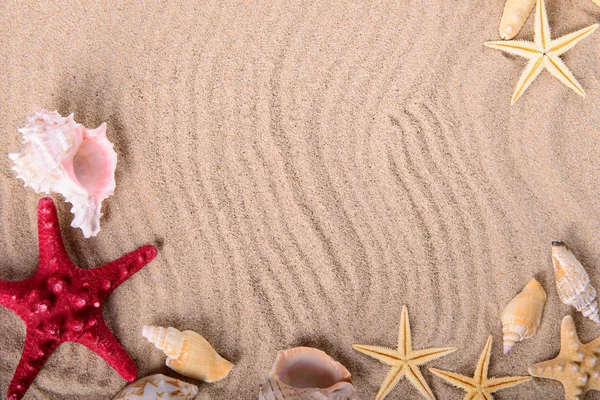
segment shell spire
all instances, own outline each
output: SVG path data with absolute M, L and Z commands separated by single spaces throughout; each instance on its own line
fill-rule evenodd
M 515 296 L 506 306 L 501 317 L 503 327 L 504 351 L 506 355 L 513 347 L 515 343 L 531 337 L 536 333 L 539 328 L 544 307 L 546 300 L 546 294 L 539 282 L 533 278 L 528 283 L 522 291 Z
M 537 1 L 535 0 L 507 0 L 504 9 L 499 28 L 499 34 L 502 39 L 507 40 L 512 39 L 517 35 L 524 25 Z
M 151 326 L 144 326 L 142 330 L 142 335 L 168 356 L 166 363 L 168 367 L 181 374 L 188 377 L 202 380 L 206 382 L 214 382 L 225 378 L 229 373 L 233 366 L 233 364 L 220 356 L 208 342 L 200 335 L 192 331 L 181 331 L 171 327 L 167 328 Z
M 557 289 L 560 298 L 563 303 L 574 307 L 584 315 L 593 321 L 600 324 L 600 317 L 598 311 L 598 304 L 596 298 L 596 290 L 591 284 L 589 276 L 582 265 L 573 254 L 567 245 L 563 242 L 552 242 L 552 258 Z

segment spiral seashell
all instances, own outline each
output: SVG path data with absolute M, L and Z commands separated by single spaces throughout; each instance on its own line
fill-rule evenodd
M 97 129 L 88 130 L 82 125 L 75 122 L 72 114 L 64 118 L 56 111 L 50 112 L 42 109 L 29 116 L 27 125 L 19 130 L 23 136 L 23 145 L 18 153 L 8 154 L 14 163 L 13 170 L 17 172 L 17 178 L 22 179 L 25 185 L 37 191 L 49 194 L 60 193 L 66 201 L 72 204 L 71 212 L 75 215 L 71 226 L 82 229 L 84 237 L 96 236 L 100 230 L 99 221 L 101 214 L 101 202 L 114 193 L 115 185 L 116 154 L 111 143 L 106 136 L 106 123 L 101 124 Z
M 223 379 L 228 375 L 233 366 L 233 364 L 220 356 L 208 342 L 200 335 L 192 331 L 186 331 L 182 332 L 172 327 L 167 328 L 151 326 L 144 326 L 142 330 L 142 335 L 168 356 L 166 363 L 168 367 L 181 374 L 188 377 L 205 381 L 210 383 Z
M 307 347 L 298 347 L 278 352 L 267 382 L 261 386 L 258 400 L 344 400 L 351 399 L 357 393 L 353 385 L 349 371 L 341 364 L 320 350 Z
M 507 0 L 504 9 L 499 28 L 499 34 L 502 39 L 507 40 L 514 38 L 520 31 L 524 25 L 537 1 L 535 0 Z
M 531 337 L 537 332 L 540 324 L 546 299 L 546 295 L 541 285 L 533 277 L 521 292 L 516 295 L 506 306 L 503 311 L 501 318 L 503 328 L 504 350 L 505 355 L 511 350 L 515 343 Z
M 141 379 L 125 387 L 113 400 L 155 400 L 159 399 L 182 400 L 191 400 L 198 394 L 198 387 L 194 385 L 160 374 L 154 374 Z
M 597 323 L 600 323 L 600 317 L 598 311 L 598 304 L 596 300 L 596 290 L 591 284 L 588 274 L 566 244 L 562 242 L 552 242 L 552 257 L 556 284 L 558 293 L 560 298 L 563 303 L 574 307 L 586 317 Z

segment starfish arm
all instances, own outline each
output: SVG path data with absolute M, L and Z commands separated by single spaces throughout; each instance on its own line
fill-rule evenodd
M 23 286 L 18 282 L 13 282 L 0 280 L 0 305 L 1 305 L 15 311 L 18 311 L 15 309 L 19 304 L 17 300 L 18 293 L 20 293 L 19 288 Z
M 572 89 L 581 96 L 585 96 L 585 92 L 574 76 L 563 61 L 557 56 L 553 55 L 549 55 L 548 59 L 549 61 L 546 67 L 549 71 L 555 77 L 568 87 Z
M 157 251 L 155 247 L 151 245 L 147 245 L 139 248 L 133 252 L 129 253 L 110 263 L 100 267 L 85 270 L 81 270 L 81 274 L 86 281 L 92 286 L 97 284 L 103 289 L 99 297 L 100 301 L 104 300 L 112 291 L 156 257 Z
M 531 365 L 528 369 L 529 374 L 533 376 L 542 378 L 560 380 L 556 378 L 559 376 L 559 375 L 555 369 L 553 369 L 559 362 L 558 358 L 541 362 Z M 565 360 L 565 364 L 568 362 Z M 564 372 L 565 375 L 568 372 Z
M 410 352 L 412 351 L 412 340 L 411 335 L 410 324 L 406 305 L 403 305 L 400 324 L 399 331 L 398 350 L 402 356 L 406 356 Z
M 474 378 L 476 382 L 480 384 L 486 380 L 488 375 L 488 371 L 491 354 L 491 349 L 493 336 L 491 334 L 487 340 L 485 347 L 481 354 L 474 374 Z
M 53 202 L 50 198 L 42 198 L 38 204 L 38 239 L 39 253 L 38 272 L 51 272 L 55 269 L 59 268 L 66 262 L 72 265 L 64 246 L 62 239 L 56 208 Z M 57 258 L 60 262 L 56 262 Z
M 410 353 L 410 360 L 411 364 L 418 365 L 422 365 L 428 362 L 439 358 L 447 355 L 457 350 L 457 348 L 453 347 L 447 347 L 445 348 L 435 348 L 425 349 L 414 351 Z
M 587 27 L 561 37 L 552 41 L 550 47 L 549 51 L 552 55 L 559 56 L 569 50 L 592 33 L 598 28 L 599 24 L 594 24 Z
M 108 327 L 102 319 L 98 319 L 95 325 L 78 338 L 73 338 L 72 341 L 82 344 L 100 356 L 127 381 L 132 382 L 137 378 L 137 369 L 133 361 L 122 346 L 114 336 Z
M 488 42 L 484 43 L 485 46 L 496 49 L 515 55 L 523 57 L 529 59 L 539 56 L 541 50 L 539 46 L 535 43 L 522 40 L 515 40 L 511 41 L 496 41 Z
M 462 389 L 467 391 L 471 391 L 475 386 L 475 381 L 473 378 L 458 374 L 454 372 L 442 370 L 434 368 L 428 368 L 429 371 L 435 375 L 443 379 L 454 386 Z
M 24 349 L 20 360 L 8 389 L 7 396 L 8 400 L 17 400 L 23 397 L 41 369 L 52 353 L 61 342 L 54 340 L 48 340 L 48 337 L 32 329 L 28 329 L 26 336 Z
M 420 370 L 417 366 L 408 363 L 405 369 L 406 376 L 409 381 L 423 396 L 429 400 L 435 400 L 435 396 L 423 376 Z
M 376 396 L 376 400 L 383 400 L 394 388 L 398 383 L 404 376 L 404 371 L 402 367 L 392 367 L 392 368 L 387 375 L 382 384 L 379 391 Z
M 572 316 L 568 315 L 563 318 L 561 322 L 561 330 L 560 334 L 561 338 L 561 349 L 560 353 L 566 352 L 570 352 L 577 349 L 581 344 L 577 334 L 576 328 Z
M 398 351 L 379 346 L 375 346 L 355 344 L 351 346 L 356 350 L 371 357 L 376 359 L 385 364 L 393 366 L 398 364 L 402 362 Z
M 487 380 L 486 389 L 489 393 L 494 393 L 494 392 L 524 383 L 533 379 L 531 376 L 508 376 L 510 377 L 492 378 Z
M 535 79 L 542 71 L 545 67 L 547 63 L 547 57 L 543 57 L 541 54 L 539 56 L 531 59 L 524 69 L 513 94 L 511 101 L 511 105 L 513 105 L 527 89 Z
M 534 42 L 539 45 L 545 50 L 548 49 L 551 41 L 551 35 L 549 23 L 544 0 L 538 0 L 536 6 L 536 10 L 534 26 Z

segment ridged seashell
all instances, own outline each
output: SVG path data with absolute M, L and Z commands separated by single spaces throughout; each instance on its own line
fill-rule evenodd
M 167 328 L 151 326 L 144 326 L 142 330 L 142 335 L 168 356 L 166 363 L 168 367 L 185 376 L 207 382 L 214 382 L 225 378 L 229 373 L 233 366 L 233 364 L 220 356 L 208 342 L 200 335 L 192 331 L 186 331 L 182 332 L 172 327 Z
M 260 400 L 343 400 L 350 399 L 357 393 L 352 383 L 351 375 L 345 367 L 322 351 L 317 349 L 306 347 L 297 347 L 278 352 L 267 382 L 262 385 L 258 398 Z
M 116 154 L 111 143 L 106 136 L 106 123 L 101 124 L 97 129 L 89 130 L 74 121 L 73 114 L 63 118 L 57 111 L 49 112 L 43 108 L 29 116 L 27 125 L 19 130 L 23 137 L 23 145 L 18 153 L 8 154 L 14 162 L 13 170 L 17 172 L 17 177 L 23 180 L 25 185 L 32 188 L 37 192 L 43 192 L 48 194 L 59 193 L 72 205 L 71 212 L 75 215 L 71 226 L 82 229 L 85 238 L 97 235 L 100 229 L 99 222 L 101 215 L 101 202 L 114 193 L 115 185 Z
M 520 31 L 524 25 L 537 1 L 535 0 L 507 0 L 504 9 L 499 28 L 499 34 L 502 39 L 507 40 L 514 38 Z
M 198 394 L 198 387 L 183 381 L 160 374 L 155 374 L 143 378 L 124 388 L 113 400 L 155 400 L 159 399 L 184 400 L 191 400 Z
M 596 323 L 600 323 L 600 317 L 598 311 L 598 304 L 596 300 L 596 290 L 591 284 L 587 273 L 581 264 L 576 258 L 565 243 L 561 242 L 552 242 L 552 257 L 556 284 L 558 293 L 560 298 L 563 303 L 574 307 Z
M 546 299 L 546 294 L 539 282 L 532 278 L 521 292 L 516 295 L 506 306 L 503 311 L 501 318 L 503 328 L 504 350 L 505 355 L 511 350 L 515 343 L 531 337 L 537 332 L 540 324 Z

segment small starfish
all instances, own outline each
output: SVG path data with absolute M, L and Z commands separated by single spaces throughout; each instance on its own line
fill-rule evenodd
M 529 368 L 529 372 L 532 376 L 556 380 L 561 382 L 564 388 L 565 399 L 576 399 L 583 398 L 588 390 L 600 390 L 600 351 L 600 337 L 584 345 L 579 341 L 573 319 L 569 314 L 563 318 L 561 325 L 561 348 L 557 358 L 535 364 Z
M 38 225 L 39 257 L 38 268 L 33 276 L 23 281 L 13 282 L 0 280 L 0 304 L 12 310 L 22 319 L 26 326 L 26 337 L 23 353 L 8 389 L 8 400 L 16 400 L 22 398 L 34 379 L 54 350 L 62 343 L 70 341 L 82 344 L 102 357 L 126 380 L 133 381 L 137 375 L 136 366 L 104 322 L 101 305 L 111 292 L 154 258 L 158 252 L 154 246 L 144 246 L 106 265 L 93 269 L 80 269 L 74 265 L 65 251 L 61 235 L 56 209 L 51 198 L 42 198 L 38 205 Z
M 487 340 L 485 347 L 481 355 L 473 377 L 469 377 L 452 372 L 433 368 L 429 368 L 429 371 L 453 385 L 466 391 L 465 400 L 493 400 L 492 393 L 504 389 L 523 383 L 532 379 L 530 376 L 513 376 L 498 378 L 487 378 L 488 370 L 491 353 L 492 339 L 491 334 Z
M 392 366 L 381 387 L 376 397 L 376 400 L 382 400 L 389 394 L 401 379 L 405 376 L 414 387 L 427 399 L 434 400 L 435 398 L 431 390 L 418 367 L 428 362 L 447 355 L 455 351 L 456 347 L 437 348 L 425 349 L 414 351 L 412 350 L 410 325 L 408 316 L 407 307 L 403 306 L 400 324 L 398 346 L 397 350 L 390 349 L 378 346 L 360 345 L 353 345 L 354 349 L 378 360 L 385 364 Z
M 521 40 L 501 41 L 485 42 L 486 46 L 504 51 L 530 60 L 524 70 L 512 96 L 511 105 L 515 103 L 542 71 L 546 69 L 561 82 L 582 96 L 586 96 L 584 90 L 559 56 L 570 49 L 593 32 L 600 24 L 595 24 L 553 40 L 551 38 L 549 25 L 544 0 L 537 0 L 534 28 L 535 33 L 533 42 Z

